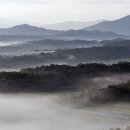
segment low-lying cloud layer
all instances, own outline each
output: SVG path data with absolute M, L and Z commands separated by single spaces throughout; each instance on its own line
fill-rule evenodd
M 129 125 L 130 115 L 130 103 L 118 103 L 112 104 L 98 105 L 91 103 L 91 105 L 87 105 L 87 99 L 88 97 L 86 92 L 81 90 L 81 91 L 76 92 L 52 94 L 0 94 L 0 130 L 56 130 L 99 130 L 119 127 L 124 128 Z M 103 88 L 107 87 L 109 85 L 122 83 L 126 82 L 130 79 L 129 74 L 125 74 L 119 75 L 111 75 L 94 78 L 89 81 L 84 79 L 80 80 L 81 83 L 78 82 L 77 85 L 81 85 L 81 88 L 86 85 L 86 89 L 90 89 Z M 92 93 L 90 93 L 92 97 Z
M 125 126 L 128 124 L 129 120 L 125 119 L 115 118 L 111 116 L 107 116 L 106 114 L 100 114 L 99 111 L 88 109 L 78 109 L 64 103 L 65 102 L 60 100 L 60 102 L 59 103 L 60 96 L 56 95 L 34 95 L 32 94 L 28 95 L 24 94 L 14 95 L 6 95 L 0 94 L 0 129 L 3 130 L 29 130 L 27 129 L 34 130 L 91 130 L 96 130 L 104 127 L 115 126 L 115 124 L 120 126 Z

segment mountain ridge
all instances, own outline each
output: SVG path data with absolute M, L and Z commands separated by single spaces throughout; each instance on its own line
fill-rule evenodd
M 22 25 L 18 25 L 8 28 L 0 28 L 0 35 L 27 35 L 32 36 L 30 35 L 35 36 L 46 36 L 46 38 L 63 38 L 67 39 L 66 38 L 74 40 L 75 39 L 79 38 L 81 40 L 86 39 L 103 40 L 119 38 L 126 38 L 125 36 L 111 31 L 102 31 L 94 30 L 90 31 L 86 30 L 70 30 L 66 31 L 62 30 L 63 31 L 55 30 L 47 29 L 40 27 L 30 25 L 26 24 L 20 24 Z
M 93 25 L 89 27 L 84 28 L 83 30 L 94 31 L 92 30 L 105 31 L 110 31 L 120 34 L 125 35 L 129 35 L 130 37 L 130 15 L 127 15 L 127 16 L 111 21 L 106 21 Z
M 27 24 L 19 24 L 21 25 L 12 26 L 14 27 L 4 28 L 0 28 L 0 34 L 3 34 L 1 35 L 5 34 L 9 35 L 9 34 L 13 35 L 12 34 L 14 35 L 17 34 L 21 35 L 25 34 L 26 35 L 51 35 L 59 33 L 61 31 L 55 30 L 51 30 L 40 27 L 34 26 Z
M 93 25 L 94 25 L 103 21 L 106 21 L 104 19 L 100 20 L 87 22 L 75 21 L 69 21 L 57 23 L 51 24 L 46 24 L 41 27 L 43 27 L 47 29 L 61 30 L 65 30 L 65 31 L 73 29 L 78 30 L 83 29 L 81 28 L 87 27 Z
M 109 31 L 104 32 L 102 31 L 95 30 L 91 31 L 83 30 L 69 30 L 62 33 L 57 34 L 59 35 L 57 36 L 62 37 L 68 38 L 66 37 L 70 38 L 68 37 L 72 38 L 70 37 L 81 38 L 91 39 L 98 40 L 113 39 L 118 38 L 125 38 L 125 36 L 124 35 L 120 35 L 120 34 Z

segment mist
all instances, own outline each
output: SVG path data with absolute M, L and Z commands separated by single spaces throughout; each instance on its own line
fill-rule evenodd
M 99 77 L 93 78 L 90 80 L 89 81 L 89 85 L 90 87 L 101 88 L 106 88 L 111 85 L 117 85 L 123 83 L 127 83 L 130 79 L 130 74 L 109 74 L 111 75 L 107 74 L 109 75 L 104 76 L 106 75 Z
M 0 129 L 3 130 L 29 130 L 27 129 L 34 130 L 103 130 L 101 129 L 107 130 L 110 128 L 117 128 L 115 127 L 125 128 L 129 126 L 130 116 L 129 110 L 130 108 L 130 104 L 128 103 L 122 103 L 108 104 L 97 106 L 96 105 L 92 103 L 91 106 L 87 105 L 87 100 L 88 96 L 81 96 L 81 94 L 88 94 L 86 93 L 81 93 L 82 91 L 74 92 L 69 92 L 50 94 L 21 94 L 0 94 Z M 79 82 L 77 85 L 87 85 L 88 91 L 90 87 L 91 88 L 104 88 L 112 84 L 117 84 L 126 82 L 130 79 L 128 74 L 117 75 L 116 73 L 116 75 L 112 75 L 104 76 L 97 78 L 90 79 L 88 82 L 83 79 L 80 84 Z M 84 102 L 86 105 L 83 105 Z
M 27 129 L 36 130 L 67 130 L 95 130 L 103 128 L 108 128 L 112 126 L 114 127 L 119 126 L 123 127 L 129 124 L 129 120 L 125 119 L 115 118 L 110 116 L 106 116 L 97 112 L 97 113 L 92 110 L 84 110 L 76 108 L 71 105 L 66 105 L 62 102 L 61 104 L 61 100 L 59 95 L 39 95 L 33 94 L 27 95 L 25 94 L 7 95 L 0 94 L 0 129 L 3 130 L 29 130 Z
M 21 92 L 23 88 L 29 87 L 22 85 L 18 91 L 10 91 L 12 86 L 10 81 L 10 85 L 6 84 L 5 85 L 8 89 L 6 94 L 0 92 L 0 130 L 29 130 L 27 129 L 34 130 L 108 130 L 111 128 L 115 128 L 119 127 L 123 129 L 129 126 L 130 118 L 130 102 L 119 102 L 99 103 L 95 101 L 91 100 L 97 93 L 99 89 L 104 89 L 111 85 L 116 85 L 130 81 L 130 73 L 124 73 L 108 72 L 104 71 L 101 73 L 91 77 L 87 76 L 78 75 L 76 79 L 71 81 L 74 83 L 69 86 L 76 89 L 64 91 L 65 88 L 63 88 L 63 91 L 57 91 L 45 93 L 37 93 L 40 91 L 33 91 L 35 93 L 31 93 L 32 91 L 24 91 L 27 93 L 22 93 L 16 94 L 16 92 Z M 16 88 L 20 86 L 18 81 L 18 84 L 16 84 Z M 8 80 L 4 80 L 3 83 L 8 82 Z M 33 84 L 33 86 L 36 85 L 39 87 L 39 84 Z M 17 76 L 15 79 L 13 78 L 14 81 L 17 80 Z M 47 80 L 50 82 L 52 78 Z M 5 78 L 1 76 L 3 79 Z M 32 83 L 34 83 L 33 81 L 32 79 Z M 53 85 L 55 86 L 55 82 Z M 59 85 L 61 88 L 63 87 Z M 100 93 L 99 94 L 100 97 Z

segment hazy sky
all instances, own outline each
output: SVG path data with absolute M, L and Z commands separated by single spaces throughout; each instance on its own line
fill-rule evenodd
M 25 21 L 29 22 L 45 24 L 48 23 L 53 23 L 65 21 L 90 21 L 102 19 L 115 19 L 130 14 L 130 0 L 0 0 L 0 17 L 2 18 L 6 18 L 19 21 Z

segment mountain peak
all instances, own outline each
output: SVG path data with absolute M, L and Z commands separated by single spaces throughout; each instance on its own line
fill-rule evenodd
M 51 35 L 59 33 L 59 31 L 53 30 L 49 30 L 35 26 L 30 25 L 26 24 L 19 24 L 21 25 L 12 26 L 14 27 L 0 29 L 0 34 L 10 34 L 13 35 L 11 34 L 17 35 L 15 34 L 19 35 L 17 34 L 22 35 Z
M 27 24 L 20 24 L 22 25 L 17 25 L 11 28 L 40 28 L 38 27 Z

